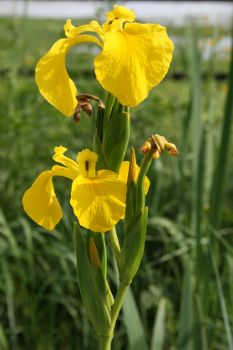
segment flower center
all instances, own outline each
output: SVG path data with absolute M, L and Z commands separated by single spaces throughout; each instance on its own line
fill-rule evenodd
M 77 157 L 77 161 L 79 165 L 79 173 L 84 177 L 95 177 L 96 175 L 96 164 L 98 157 L 98 155 L 94 152 L 91 151 L 87 149 L 84 150 L 78 153 Z

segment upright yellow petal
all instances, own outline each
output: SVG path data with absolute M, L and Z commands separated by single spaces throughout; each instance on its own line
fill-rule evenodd
M 100 41 L 96 37 L 88 35 L 79 35 L 81 36 L 57 40 L 48 52 L 41 58 L 36 67 L 36 73 L 35 78 L 39 89 L 44 98 L 61 112 L 68 117 L 68 116 L 72 116 L 77 105 L 76 95 L 77 97 L 77 90 L 74 83 L 70 78 L 66 69 L 65 63 L 66 55 L 69 49 L 75 45 L 85 42 L 92 42 L 100 45 Z
M 71 198 L 70 202 L 75 214 L 79 221 L 80 225 L 95 232 L 105 232 L 109 230 L 124 216 L 126 191 L 126 184 L 118 180 L 116 173 L 106 170 L 100 170 L 95 178 L 85 178 L 79 175 L 73 183 L 71 193 Z
M 135 12 L 124 7 L 125 6 L 114 5 L 113 10 L 110 11 L 106 13 L 106 17 L 108 21 L 111 21 L 115 19 L 123 19 L 126 21 L 134 21 L 136 17 Z
M 28 216 L 37 223 L 48 230 L 53 230 L 62 217 L 62 211 L 58 201 L 55 194 L 53 185 L 52 180 L 52 175 L 51 171 L 43 171 L 36 179 L 30 188 L 24 193 L 22 201 L 24 209 Z
M 129 166 L 129 161 L 126 161 L 122 162 L 119 172 L 118 179 L 119 180 L 125 183 L 127 183 L 128 178 Z M 149 190 L 150 184 L 150 182 L 147 176 L 145 179 L 144 185 L 145 193 L 147 194 Z M 136 167 L 136 172 L 137 176 L 138 176 L 140 169 L 140 168 L 137 164 Z
M 96 76 L 100 84 L 108 91 L 118 98 L 123 105 L 130 106 L 136 106 L 148 96 L 149 91 L 163 79 L 167 72 L 172 58 L 173 48 L 173 44 L 167 35 L 165 27 L 155 24 L 126 23 L 123 30 L 111 30 L 106 32 L 103 50 L 96 58 L 94 63 Z
M 62 164 L 69 169 L 70 175 L 69 177 L 74 179 L 75 178 L 79 175 L 79 166 L 77 162 L 76 162 L 72 159 L 64 155 L 64 154 L 67 150 L 67 148 L 62 146 L 59 146 L 54 148 L 54 153 L 52 158 L 57 162 Z M 53 170 L 57 169 L 58 171 L 58 168 L 54 168 L 53 166 Z M 61 175 L 57 174 L 55 175 L 59 176 Z M 67 175 L 67 172 L 66 173 Z
M 96 164 L 98 157 L 98 155 L 94 152 L 90 151 L 89 148 L 77 153 L 77 161 L 79 165 L 79 171 L 82 176 L 87 177 L 95 177 L 96 175 Z

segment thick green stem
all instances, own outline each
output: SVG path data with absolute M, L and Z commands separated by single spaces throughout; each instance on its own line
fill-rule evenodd
M 113 334 L 114 332 L 114 330 L 117 318 L 118 318 L 119 314 L 124 302 L 125 296 L 125 294 L 129 286 L 129 285 L 122 282 L 120 282 L 120 284 L 116 297 L 115 301 L 112 308 L 112 324 L 111 329 Z
M 97 337 L 99 338 L 99 350 L 111 350 L 111 344 L 113 336 L 101 336 Z
M 117 293 L 115 301 L 112 307 L 112 314 L 111 312 L 112 319 L 111 326 L 108 332 L 109 336 L 99 336 L 99 350 L 111 350 L 111 343 L 113 338 L 116 322 L 124 302 L 125 296 L 125 294 L 129 286 L 130 285 L 124 284 L 126 283 L 121 282 Z

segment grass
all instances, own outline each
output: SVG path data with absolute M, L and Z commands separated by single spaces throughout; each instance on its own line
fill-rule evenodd
M 180 157 L 173 159 L 165 156 L 154 163 L 150 171 L 151 189 L 148 199 L 150 216 L 145 254 L 140 270 L 134 281 L 123 312 L 119 321 L 113 349 L 151 349 L 219 350 L 232 349 L 233 307 L 233 251 L 232 246 L 233 220 L 232 151 L 231 128 L 232 106 L 232 80 L 219 81 L 214 78 L 218 72 L 228 73 L 230 68 L 230 54 L 219 55 L 213 50 L 208 60 L 203 60 L 199 39 L 209 38 L 214 48 L 222 35 L 230 35 L 230 30 L 208 27 L 202 28 L 168 28 L 168 32 L 179 40 L 169 75 L 150 95 L 146 101 L 132 111 L 132 130 L 130 142 L 139 151 L 140 145 L 154 132 L 164 135 L 178 146 L 181 152 Z M 53 147 L 62 144 L 75 152 L 84 147 L 91 147 L 92 121 L 83 115 L 78 127 L 62 116 L 40 96 L 34 82 L 33 73 L 36 61 L 61 34 L 62 21 L 1 19 L 0 48 L 0 199 L 0 349 L 49 349 L 92 349 L 96 347 L 96 339 L 81 302 L 76 279 L 74 250 L 72 242 L 72 212 L 68 205 L 68 182 L 64 180 L 54 182 L 64 210 L 64 218 L 55 231 L 50 234 L 32 223 L 22 211 L 21 202 L 22 194 L 40 171 L 51 168 Z M 80 92 L 89 92 L 104 97 L 91 69 L 93 53 L 88 45 L 88 50 L 79 48 L 70 52 L 69 65 L 72 76 L 77 80 Z M 179 71 L 185 79 L 175 80 L 171 77 Z M 114 265 L 108 273 L 114 282 Z

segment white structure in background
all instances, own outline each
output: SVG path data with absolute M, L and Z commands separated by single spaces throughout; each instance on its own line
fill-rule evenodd
M 122 2 L 115 0 L 118 4 L 123 3 L 129 8 L 136 11 L 138 18 L 142 18 L 147 20 L 151 20 L 165 24 L 169 23 L 179 25 L 183 24 L 192 19 L 201 22 L 212 24 L 217 24 L 230 27 L 233 16 L 233 3 L 221 1 L 217 2 L 202 1 L 204 2 L 186 1 L 182 2 L 158 1 L 128 1 Z M 21 16 L 25 15 L 30 17 L 45 18 L 74 18 L 87 17 L 91 18 L 95 17 L 99 7 L 107 6 L 107 2 L 103 1 L 46 1 L 16 0 L 0 0 L 0 16 L 10 16 L 12 15 Z

